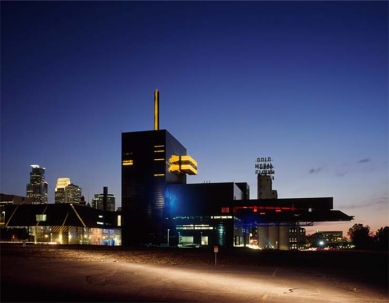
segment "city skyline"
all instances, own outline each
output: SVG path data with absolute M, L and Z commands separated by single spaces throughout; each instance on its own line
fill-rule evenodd
M 166 129 L 183 144 L 198 163 L 198 176 L 188 176 L 187 183 L 216 182 L 249 182 L 252 200 L 256 198 L 255 164 L 258 157 L 272 157 L 275 173 L 273 184 L 279 198 L 316 197 L 334 197 L 334 208 L 355 216 L 353 222 L 318 224 L 306 230 L 308 234 L 317 229 L 347 231 L 355 222 L 369 225 L 373 232 L 388 223 L 388 2 L 297 2 L 193 3 L 173 2 L 161 3 L 117 2 L 113 3 L 85 2 L 60 3 L 46 2 L 4 2 L 2 6 L 2 50 L 1 157 L 2 193 L 26 196 L 25 187 L 29 180 L 29 166 L 36 163 L 45 168 L 50 203 L 54 203 L 54 191 L 57 177 L 68 176 L 81 187 L 88 203 L 105 185 L 118 201 L 116 207 L 121 205 L 120 140 L 122 132 L 153 130 L 153 91 L 160 90 L 160 129 Z

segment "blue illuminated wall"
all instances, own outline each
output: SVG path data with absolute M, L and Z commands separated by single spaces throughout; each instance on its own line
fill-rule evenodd
M 232 208 L 225 209 L 225 206 L 232 205 L 234 200 L 238 201 L 245 198 L 248 191 L 248 185 L 241 183 L 239 187 L 234 183 L 204 183 L 200 184 L 167 184 L 165 194 L 165 215 L 167 226 L 170 230 L 170 244 L 178 244 L 179 240 L 177 234 L 183 237 L 188 236 L 193 238 L 194 243 L 201 243 L 205 235 L 207 238 L 207 245 L 232 246 L 237 233 L 240 233 L 240 230 L 235 231 L 234 227 L 235 219 L 232 212 Z
M 186 216 L 203 216 L 220 215 L 222 214 L 221 210 L 224 205 L 229 204 L 228 202 L 232 200 L 239 200 L 243 199 L 244 195 L 238 186 L 233 183 L 203 183 L 199 184 L 187 184 L 183 185 L 177 184 L 169 184 L 166 186 L 165 197 L 165 217 Z

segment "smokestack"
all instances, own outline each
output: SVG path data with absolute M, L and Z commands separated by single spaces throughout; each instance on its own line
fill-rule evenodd
M 107 211 L 107 203 L 108 191 L 108 187 L 103 187 L 103 210 L 106 211 Z
M 159 130 L 159 92 L 157 88 L 154 92 L 154 130 Z

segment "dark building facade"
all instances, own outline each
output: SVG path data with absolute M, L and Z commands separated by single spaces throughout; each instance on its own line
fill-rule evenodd
M 166 227 L 169 231 L 166 242 L 172 245 L 182 244 L 183 245 L 195 244 L 202 245 L 218 245 L 223 246 L 232 245 L 233 238 L 240 242 L 242 236 L 240 230 L 234 230 L 234 217 L 229 213 L 229 208 L 225 206 L 226 201 L 236 201 L 245 199 L 246 195 L 249 191 L 248 183 L 238 183 L 240 184 L 232 183 L 211 183 L 189 184 L 169 184 L 166 186 L 165 203 L 165 213 Z
M 92 200 L 92 208 L 104 210 L 104 194 L 95 194 L 93 199 Z M 106 206 L 106 210 L 109 211 L 115 211 L 115 201 L 116 199 L 114 195 L 112 194 L 108 194 L 107 197 Z
M 165 198 L 165 194 L 166 184 L 186 184 L 186 174 L 171 171 L 169 161 L 172 156 L 181 156 L 186 155 L 186 148 L 166 130 L 154 130 L 149 131 L 122 133 L 122 185 L 123 243 L 129 245 L 146 243 L 158 243 L 163 242 Z

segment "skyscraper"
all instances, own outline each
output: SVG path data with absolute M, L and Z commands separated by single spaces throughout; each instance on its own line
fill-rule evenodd
M 82 189 L 78 186 L 72 183 L 65 187 L 65 203 L 78 204 L 82 203 L 81 202 L 82 193 Z
M 80 204 L 81 202 L 82 193 L 82 189 L 78 186 L 70 182 L 70 178 L 58 178 L 57 183 L 55 190 L 55 202 L 56 204 L 61 203 L 65 203 Z
M 66 203 L 65 194 L 65 188 L 69 185 L 71 184 L 70 179 L 71 178 L 58 178 L 55 190 L 55 202 L 56 204 L 61 203 Z
M 104 195 L 102 194 L 95 194 L 93 199 L 92 200 L 92 208 L 103 210 L 104 210 L 104 203 L 103 198 L 104 200 Z M 115 196 L 112 194 L 107 194 L 107 203 L 106 210 L 109 211 L 115 211 Z
M 31 165 L 32 169 L 32 172 L 30 172 L 30 182 L 27 186 L 27 198 L 32 198 L 32 203 L 35 204 L 47 204 L 48 202 L 48 184 L 45 180 L 45 168 L 42 167 L 42 168 L 37 165 Z

